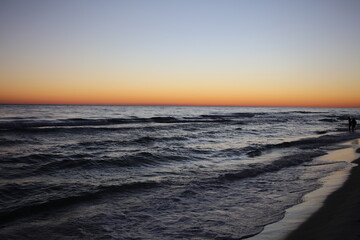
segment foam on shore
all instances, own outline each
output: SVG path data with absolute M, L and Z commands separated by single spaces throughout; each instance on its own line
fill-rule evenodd
M 280 221 L 266 226 L 262 232 L 254 237 L 248 238 L 250 240 L 275 240 L 288 239 L 286 240 L 305 239 L 303 235 L 302 235 L 297 238 L 298 233 L 294 232 L 298 228 L 306 223 L 309 218 L 322 209 L 322 207 L 326 202 L 328 197 L 337 190 L 342 187 L 348 178 L 352 167 L 350 166 L 347 168 L 335 172 L 329 176 L 321 179 L 322 187 L 304 196 L 303 202 L 288 209 L 286 211 L 285 217 Z M 322 156 L 317 159 L 327 161 L 345 161 L 350 163 L 360 156 L 356 151 L 360 146 L 360 139 L 357 139 L 340 145 L 347 148 L 337 150 L 329 151 L 327 155 Z

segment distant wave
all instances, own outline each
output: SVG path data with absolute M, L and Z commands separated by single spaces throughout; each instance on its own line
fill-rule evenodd
M 235 113 L 221 114 L 206 114 L 197 116 L 176 118 L 171 116 L 160 116 L 145 118 L 136 117 L 124 118 L 105 118 L 101 119 L 81 118 L 73 118 L 53 120 L 38 120 L 35 118 L 29 118 L 25 119 L 21 118 L 10 118 L 0 122 L 0 130 L 28 130 L 42 128 L 78 127 L 95 126 L 108 126 L 115 125 L 134 124 L 157 123 L 165 124 L 184 123 L 225 123 L 244 124 L 251 119 L 257 116 L 266 116 L 267 122 L 286 122 L 289 120 L 285 116 L 279 117 L 283 114 L 289 114 L 294 112 L 277 113 L 277 116 L 270 113 L 263 113 L 259 112 L 255 113 L 233 112 Z M 343 115 L 339 116 L 335 116 L 331 118 L 329 116 L 319 119 L 319 121 L 326 122 L 337 122 L 346 120 L 347 116 Z M 318 112 L 295 111 L 295 113 L 303 114 L 307 114 L 322 113 Z
M 147 136 L 143 136 L 145 137 L 140 137 L 135 139 L 129 140 L 115 140 L 95 141 L 88 141 L 80 142 L 79 145 L 88 147 L 91 146 L 98 146 L 96 147 L 103 146 L 107 146 L 118 145 L 122 146 L 133 145 L 146 145 L 151 144 L 157 142 L 181 141 L 184 141 L 188 139 L 187 137 L 178 136 L 170 137 L 161 137 Z
M 251 118 L 255 116 L 257 114 L 263 114 L 261 113 L 232 113 L 230 114 L 217 114 L 203 115 L 199 116 L 206 119 L 211 119 L 228 118 L 235 118 L 233 117 L 240 118 Z
M 125 124 L 148 123 L 193 123 L 200 122 L 198 123 L 207 122 L 227 122 L 233 120 L 237 120 L 243 118 L 251 118 L 255 116 L 255 113 L 231 113 L 233 114 L 217 115 L 201 115 L 197 117 L 185 117 L 180 119 L 173 117 L 169 116 L 161 117 L 139 118 L 135 117 L 131 118 L 117 118 L 95 119 L 76 118 L 72 118 L 61 120 L 38 120 L 10 119 L 15 121 L 10 121 L 0 122 L 0 130 L 23 129 L 30 128 L 53 127 L 95 126 L 101 126 L 112 125 Z
M 304 114 L 323 114 L 328 112 L 324 111 L 288 111 L 286 112 L 281 112 L 281 114 L 291 114 L 295 113 Z

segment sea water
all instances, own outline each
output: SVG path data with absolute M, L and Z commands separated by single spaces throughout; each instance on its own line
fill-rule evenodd
M 333 144 L 359 137 L 358 133 L 347 132 L 347 116 L 360 117 L 360 109 L 330 108 L 262 108 L 240 107 L 187 107 L 165 106 L 78 106 L 56 105 L 0 105 L 0 239 L 238 239 L 256 235 L 267 225 L 283 218 L 286 209 L 301 202 L 303 195 L 321 187 L 320 179 L 336 171 L 349 167 L 349 163 L 345 161 L 327 161 L 317 157 L 337 147 Z

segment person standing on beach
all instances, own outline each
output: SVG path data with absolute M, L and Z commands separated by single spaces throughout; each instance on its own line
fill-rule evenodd
M 350 117 L 348 117 L 348 130 L 350 133 L 352 126 L 352 118 Z
M 353 119 L 352 117 L 351 122 L 351 128 L 352 132 L 354 132 L 357 122 L 354 117 Z

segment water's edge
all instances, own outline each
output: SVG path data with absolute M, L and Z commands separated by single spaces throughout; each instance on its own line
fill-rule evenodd
M 302 202 L 287 209 L 285 213 L 284 218 L 277 222 L 267 225 L 262 232 L 254 236 L 247 238 L 249 240 L 284 240 L 290 233 L 298 228 L 305 221 L 322 207 L 326 199 L 334 192 L 341 188 L 349 177 L 351 169 L 357 165 L 354 164 L 341 170 L 334 172 L 330 175 L 320 179 L 321 187 L 303 196 Z M 316 158 L 327 161 L 345 161 L 349 163 L 359 158 L 360 154 L 356 153 L 356 149 L 360 147 L 360 139 L 353 140 L 340 144 L 344 149 L 328 151 L 326 155 Z

